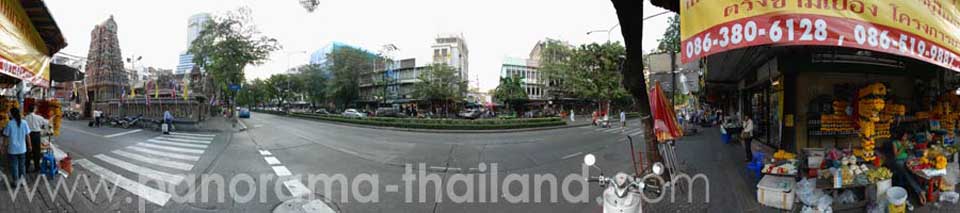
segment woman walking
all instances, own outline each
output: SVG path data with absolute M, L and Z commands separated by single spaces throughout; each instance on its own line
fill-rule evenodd
M 12 184 L 16 186 L 24 175 L 26 169 L 25 166 L 25 155 L 29 148 L 26 142 L 30 140 L 30 135 L 29 137 L 30 130 L 27 123 L 23 121 L 20 111 L 16 108 L 11 108 L 9 113 L 12 119 L 8 122 L 3 130 L 3 135 L 9 138 L 9 144 L 7 145 L 9 158 L 11 159 L 11 175 L 13 180 Z

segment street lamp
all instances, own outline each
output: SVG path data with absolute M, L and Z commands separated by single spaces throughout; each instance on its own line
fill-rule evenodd
M 610 41 L 610 37 L 612 30 L 621 25 L 618 22 L 617 24 L 613 26 L 607 30 L 595 30 L 587 32 L 586 34 L 589 35 L 592 33 L 602 32 L 606 32 L 608 36 L 607 41 L 608 42 Z

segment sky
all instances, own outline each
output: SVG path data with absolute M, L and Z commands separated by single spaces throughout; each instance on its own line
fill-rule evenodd
M 659 43 L 658 40 L 662 38 L 669 25 L 668 22 L 668 18 L 676 14 L 672 12 L 668 12 L 668 13 L 656 16 L 643 21 L 644 25 L 643 34 L 641 42 L 642 49 L 644 53 L 648 53 L 657 48 Z M 644 0 L 643 11 L 643 17 L 646 18 L 666 11 L 668 10 L 652 5 L 649 0 Z
M 254 22 L 264 35 L 278 39 L 283 49 L 273 53 L 268 61 L 261 65 L 247 67 L 245 71 L 248 79 L 262 78 L 308 62 L 309 54 L 333 41 L 339 41 L 373 51 L 380 50 L 383 45 L 393 44 L 399 48 L 397 58 L 417 58 L 417 65 L 424 65 L 430 62 L 432 51 L 430 47 L 438 34 L 463 34 L 469 49 L 469 69 L 472 88 L 479 83 L 482 92 L 496 87 L 503 57 L 526 57 L 537 41 L 548 37 L 567 41 L 575 45 L 596 42 L 605 42 L 608 38 L 606 33 L 585 34 L 593 30 L 607 30 L 619 23 L 611 1 L 601 0 L 415 0 L 411 1 L 381 0 L 355 0 L 345 1 L 323 0 L 315 11 L 309 13 L 295 0 L 167 0 L 161 1 L 149 0 L 46 0 L 47 5 L 68 43 L 61 52 L 83 56 L 87 56 L 91 29 L 113 15 L 118 27 L 118 38 L 123 57 L 143 56 L 138 65 L 174 69 L 179 55 L 187 49 L 187 22 L 190 15 L 204 12 L 216 15 L 245 6 L 251 8 Z M 616 26 L 609 37 L 611 41 L 622 41 L 621 29 Z M 644 48 L 648 45 L 644 35 Z

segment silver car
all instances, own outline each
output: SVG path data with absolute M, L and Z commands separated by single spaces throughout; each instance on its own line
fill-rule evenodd
M 355 109 L 346 109 L 346 110 L 340 114 L 346 117 L 366 117 L 366 113 L 362 113 Z

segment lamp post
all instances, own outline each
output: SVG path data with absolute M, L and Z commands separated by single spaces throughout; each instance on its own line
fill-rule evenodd
M 610 36 L 612 31 L 613 30 L 617 27 L 621 25 L 619 23 L 606 30 L 596 30 L 590 31 L 585 34 L 589 35 L 593 33 L 602 32 L 608 33 L 606 34 L 608 35 L 607 42 L 611 41 L 610 40 Z

